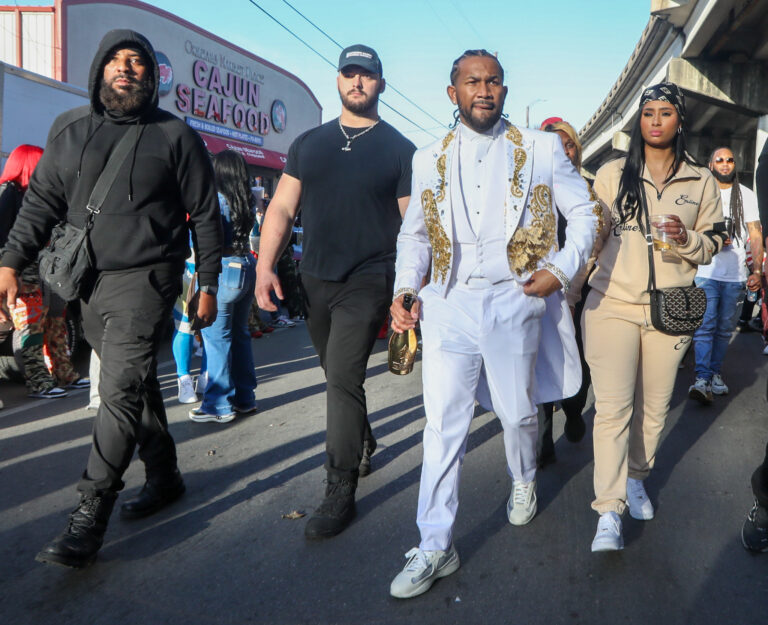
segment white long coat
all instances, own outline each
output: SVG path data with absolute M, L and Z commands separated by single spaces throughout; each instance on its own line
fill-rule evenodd
M 548 268 L 566 286 L 587 261 L 598 230 L 598 219 L 602 214 L 584 181 L 565 155 L 558 134 L 517 128 L 504 120 L 507 157 L 506 171 L 498 173 L 508 178 L 503 223 L 498 226 L 504 229 L 506 249 L 497 251 L 507 257 L 512 278 L 523 284 L 537 269 Z M 414 154 L 411 199 L 398 237 L 395 290 L 408 289 L 418 290 L 431 262 L 431 281 L 439 294 L 444 297 L 449 284 L 453 266 L 453 205 L 448 187 L 452 161 L 457 155 L 456 130 Z M 535 402 L 553 401 L 574 395 L 581 385 L 581 370 L 571 314 L 561 291 L 548 296 L 536 366 Z M 557 248 L 557 229 L 558 209 L 567 220 L 566 242 L 562 249 Z M 486 407 L 491 408 L 486 388 L 481 382 L 477 400 Z

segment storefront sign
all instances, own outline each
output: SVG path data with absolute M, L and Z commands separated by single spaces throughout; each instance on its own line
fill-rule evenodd
M 175 91 L 176 97 L 175 104 L 178 111 L 187 115 L 188 124 L 197 117 L 209 123 L 211 128 L 218 129 L 208 131 L 222 136 L 239 139 L 255 145 L 263 145 L 263 136 L 268 134 L 273 126 L 278 133 L 284 131 L 287 112 L 283 103 L 276 99 L 269 113 L 260 109 L 261 88 L 264 77 L 249 67 L 221 54 L 215 53 L 186 41 L 185 51 L 195 59 L 192 64 L 192 85 L 185 83 L 177 84 Z M 277 113 L 275 106 L 279 102 Z
M 264 138 L 216 124 L 201 120 L 188 116 L 184 118 L 188 125 L 195 130 L 205 132 L 227 138 L 237 140 L 259 146 L 263 146 L 263 139 Z

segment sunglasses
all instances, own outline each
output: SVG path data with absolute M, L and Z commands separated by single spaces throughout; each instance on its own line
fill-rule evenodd
M 729 163 L 734 163 L 735 161 L 733 157 L 727 157 L 729 158 L 722 157 L 718 157 L 714 159 L 714 163 L 720 164 L 724 162 Z

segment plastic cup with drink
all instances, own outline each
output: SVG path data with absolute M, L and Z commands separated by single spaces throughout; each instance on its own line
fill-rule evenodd
M 677 223 L 676 215 L 664 214 L 652 216 L 651 226 L 654 249 L 656 251 L 663 251 L 670 250 L 678 244 L 672 237 L 672 234 L 662 227 L 664 224 Z

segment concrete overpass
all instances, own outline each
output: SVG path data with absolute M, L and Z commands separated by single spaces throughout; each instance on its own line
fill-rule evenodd
M 626 150 L 630 130 L 636 118 L 641 93 L 645 87 L 666 80 L 677 83 L 685 92 L 688 114 L 689 152 L 704 163 L 713 147 L 725 143 L 732 146 L 738 162 L 741 181 L 751 186 L 756 160 L 768 134 L 768 0 L 651 0 L 650 19 L 626 66 L 599 108 L 580 132 L 584 150 L 584 169 L 593 174 L 602 164 Z

